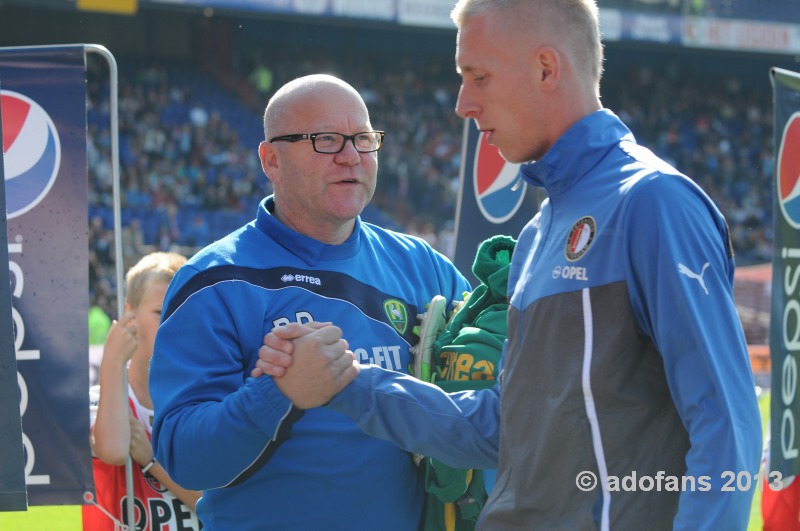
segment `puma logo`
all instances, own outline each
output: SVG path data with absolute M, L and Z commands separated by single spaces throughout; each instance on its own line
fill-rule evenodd
M 690 278 L 695 279 L 699 282 L 701 286 L 707 295 L 709 293 L 704 281 L 703 276 L 706 270 L 710 266 L 710 262 L 706 262 L 703 266 L 699 274 L 694 272 L 682 263 L 678 263 L 678 269 L 679 273 L 683 274 Z

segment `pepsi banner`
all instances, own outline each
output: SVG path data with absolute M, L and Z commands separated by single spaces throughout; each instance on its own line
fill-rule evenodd
M 800 74 L 773 67 L 770 73 L 774 97 L 774 133 L 776 154 L 773 216 L 774 220 L 774 239 L 772 301 L 769 338 L 772 373 L 770 439 L 770 471 L 780 471 L 784 478 L 800 473 L 800 397 L 798 393 L 798 361 L 800 357 Z
M 480 243 L 492 236 L 502 234 L 516 238 L 524 226 L 537 212 L 545 194 L 541 190 L 528 186 L 519 174 L 520 165 L 507 162 L 501 156 L 497 148 L 489 144 L 485 134 L 477 129 L 473 120 L 465 120 L 464 126 L 460 182 L 455 225 L 456 237 L 454 263 L 475 287 L 477 280 L 472 273 L 472 265 Z
M 19 406 L 20 398 L 17 382 L 17 368 L 13 337 L 10 283 L 10 271 L 8 265 L 7 240 L 7 222 L 5 212 L 5 188 L 0 186 L 0 511 L 23 511 L 27 509 L 27 495 L 25 485 L 21 422 Z M 0 177 L 3 177 L 3 152 L 0 148 Z M 2 140 L 2 109 L 0 105 L 0 143 Z
M 93 488 L 89 435 L 88 392 L 88 229 L 85 52 L 83 46 L 47 46 L 20 48 L 0 48 L 1 101 L 8 245 L 14 343 L 18 373 L 25 478 L 30 505 L 82 504 L 84 492 Z

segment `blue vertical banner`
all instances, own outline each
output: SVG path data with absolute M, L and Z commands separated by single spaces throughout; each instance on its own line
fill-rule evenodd
M 460 271 L 475 285 L 476 279 L 470 270 L 480 243 L 492 236 L 502 234 L 516 238 L 525 225 L 538 211 L 544 193 L 528 185 L 519 174 L 520 165 L 505 161 L 496 148 L 488 143 L 486 134 L 478 130 L 472 120 L 465 120 L 464 127 L 459 192 L 456 217 L 456 240 L 454 262 Z
M 774 97 L 775 178 L 774 189 L 774 240 L 772 298 L 769 341 L 772 371 L 771 379 L 770 470 L 782 472 L 783 477 L 800 474 L 800 397 L 798 393 L 798 361 L 800 357 L 800 74 L 776 68 L 770 71 Z
M 5 187 L 0 187 L 0 511 L 23 511 L 27 509 L 27 494 L 24 475 L 24 459 L 20 410 L 20 396 L 17 381 L 17 367 L 13 337 L 10 272 L 7 248 L 7 224 L 5 204 Z M 0 178 L 4 176 L 3 166 L 3 150 L 0 149 Z M 0 148 L 2 147 L 2 108 L 0 104 Z
M 88 230 L 86 84 L 84 46 L 45 46 L 18 48 L 0 48 L 0 74 L 7 228 L 13 329 L 20 396 L 25 481 L 30 505 L 82 504 L 84 491 L 93 490 L 88 411 Z

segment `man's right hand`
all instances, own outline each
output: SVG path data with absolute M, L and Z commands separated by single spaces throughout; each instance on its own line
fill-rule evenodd
M 250 372 L 253 378 L 263 375 L 269 375 L 275 377 L 280 377 L 284 375 L 287 368 L 291 366 L 292 362 L 293 345 L 292 340 L 306 335 L 331 324 L 330 322 L 316 322 L 312 321 L 307 323 L 293 323 L 275 328 L 263 338 L 263 345 L 259 350 L 259 356 L 254 369 Z
M 291 365 L 286 368 L 283 376 L 274 380 L 281 392 L 290 399 L 295 406 L 301 409 L 307 409 L 320 406 L 326 403 L 358 375 L 360 366 L 343 338 L 341 328 L 328 324 L 316 323 L 312 326 L 304 325 L 295 325 L 306 328 L 299 330 L 293 329 L 285 330 L 276 329 L 277 343 L 287 347 L 282 341 L 291 342 Z M 263 362 L 261 347 L 259 363 Z
M 103 350 L 103 359 L 114 359 L 116 363 L 124 367 L 130 361 L 137 349 L 137 330 L 135 316 L 132 312 L 127 312 L 117 321 L 113 321 L 105 342 Z

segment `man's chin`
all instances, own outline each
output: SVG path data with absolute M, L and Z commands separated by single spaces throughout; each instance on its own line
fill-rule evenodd
M 333 216 L 344 222 L 352 220 L 359 216 L 366 207 L 366 202 L 355 202 L 351 204 L 341 204 L 333 209 Z
M 505 150 L 498 147 L 498 151 L 502 159 L 508 163 L 517 164 L 522 164 L 530 162 L 533 160 L 528 153 L 524 154 L 515 153 L 507 149 Z

